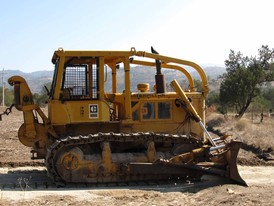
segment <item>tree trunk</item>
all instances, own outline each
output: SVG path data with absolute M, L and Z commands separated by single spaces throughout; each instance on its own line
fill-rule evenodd
M 252 98 L 248 99 L 248 101 L 246 103 L 240 110 L 236 116 L 236 119 L 241 119 L 249 106 L 252 100 Z

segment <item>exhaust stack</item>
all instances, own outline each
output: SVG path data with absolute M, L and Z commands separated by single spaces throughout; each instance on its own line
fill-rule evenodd
M 156 93 L 165 93 L 166 89 L 165 80 L 164 76 L 161 72 L 161 61 L 156 59 L 155 61 L 156 67 L 156 73 L 155 77 L 156 87 Z M 152 46 L 151 48 L 151 52 L 154 54 L 159 54 Z

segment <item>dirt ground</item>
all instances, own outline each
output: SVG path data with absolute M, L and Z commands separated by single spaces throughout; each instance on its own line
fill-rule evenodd
M 23 121 L 22 113 L 15 110 L 8 116 L 3 116 L 3 121 L 0 122 L 0 205 L 78 205 L 148 205 L 221 205 L 274 205 L 274 168 L 273 163 L 264 162 L 249 150 L 241 150 L 239 157 L 240 164 L 238 168 L 242 177 L 248 183 L 248 187 L 232 184 L 226 180 L 217 177 L 209 176 L 204 176 L 200 182 L 176 182 L 161 184 L 129 185 L 125 186 L 101 186 L 57 188 L 47 176 L 45 168 L 42 161 L 34 161 L 30 160 L 30 149 L 22 145 L 18 140 L 17 135 L 17 131 Z

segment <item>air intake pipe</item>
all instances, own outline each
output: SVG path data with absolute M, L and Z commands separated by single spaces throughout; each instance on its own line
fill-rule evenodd
M 161 61 L 157 59 L 155 59 L 156 69 L 155 81 L 156 83 L 156 93 L 165 93 L 166 89 L 165 79 L 163 74 L 161 72 Z M 154 54 L 159 54 L 152 46 L 151 48 L 151 52 Z

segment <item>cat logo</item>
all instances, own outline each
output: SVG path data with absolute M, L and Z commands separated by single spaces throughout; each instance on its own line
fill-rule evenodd
M 99 111 L 98 104 L 90 104 L 89 107 L 89 118 L 91 119 L 95 119 L 99 118 Z

